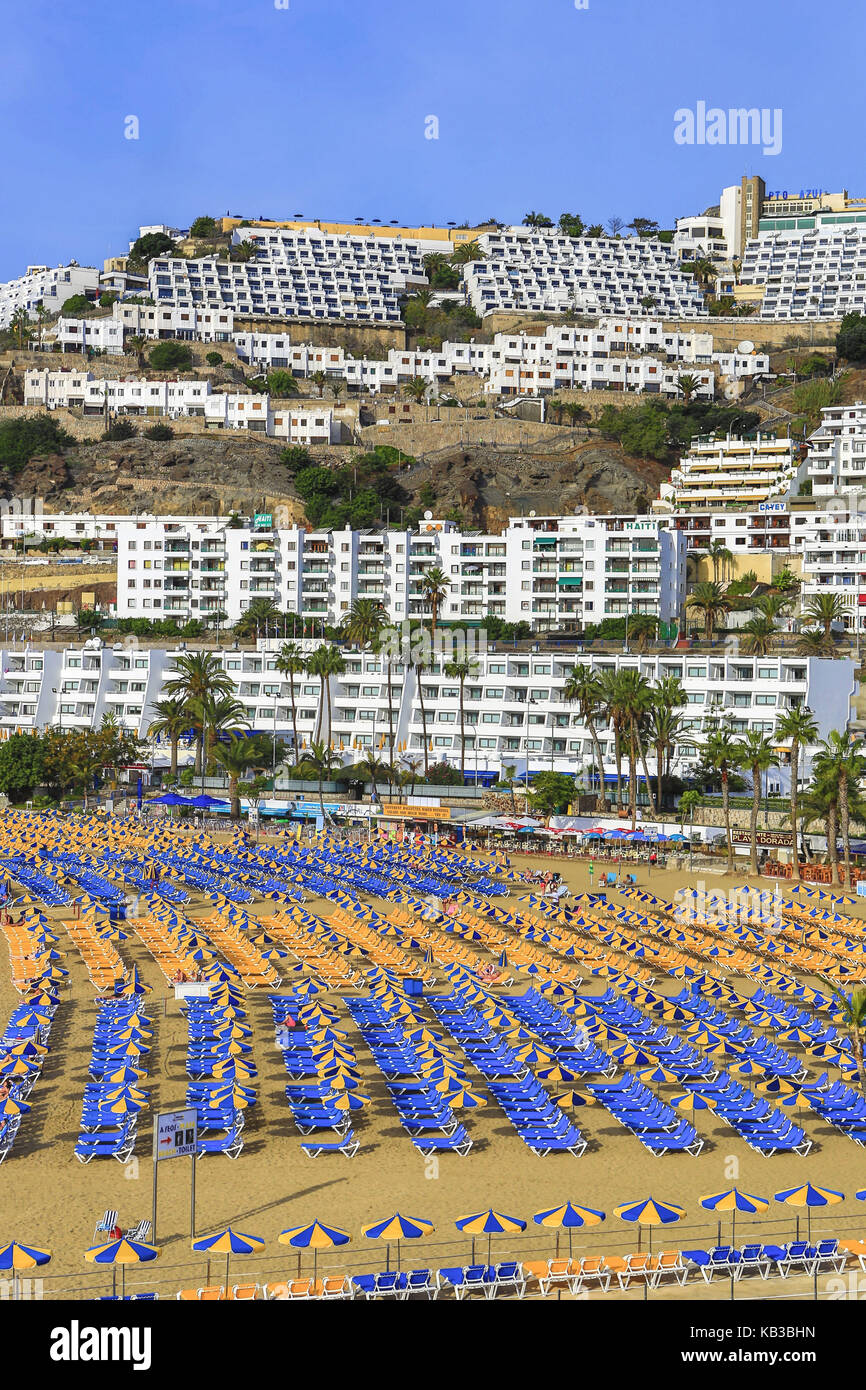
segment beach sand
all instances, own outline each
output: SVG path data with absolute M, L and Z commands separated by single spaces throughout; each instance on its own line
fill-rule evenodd
M 569 1112 L 590 1143 L 585 1155 L 536 1157 L 526 1148 L 497 1106 L 460 1112 L 475 1143 L 469 1156 L 443 1155 L 436 1164 L 423 1159 L 398 1124 L 381 1076 L 344 1008 L 341 1023 L 357 1048 L 363 1088 L 373 1099 L 354 1126 L 362 1149 L 350 1162 L 337 1154 L 312 1160 L 304 1155 L 283 1094 L 287 1078 L 274 1039 L 270 1005 L 264 994 L 248 997 L 260 1104 L 246 1113 L 245 1148 L 237 1162 L 213 1155 L 196 1163 L 196 1222 L 199 1235 L 230 1224 L 267 1240 L 266 1257 L 239 1257 L 233 1262 L 230 1282 L 296 1275 L 299 1256 L 275 1243 L 279 1230 L 318 1219 L 350 1230 L 354 1243 L 320 1262 L 320 1268 L 384 1268 L 385 1247 L 364 1240 L 360 1227 L 397 1210 L 434 1221 L 436 1242 L 402 1249 L 402 1265 L 463 1263 L 470 1254 L 470 1240 L 454 1231 L 454 1219 L 491 1206 L 530 1222 L 526 1239 L 496 1238 L 493 1257 L 546 1258 L 556 1251 L 556 1233 L 531 1225 L 532 1213 L 570 1200 L 608 1212 L 605 1224 L 576 1234 L 575 1251 L 618 1254 L 638 1249 L 638 1231 L 612 1216 L 613 1205 L 651 1195 L 686 1207 L 684 1223 L 653 1231 L 654 1249 L 703 1246 L 715 1239 L 716 1220 L 699 1206 L 699 1196 L 733 1186 L 764 1196 L 809 1181 L 845 1191 L 845 1203 L 813 1216 L 813 1232 L 866 1236 L 866 1208 L 853 1197 L 866 1183 L 865 1151 L 807 1111 L 794 1116 L 814 1142 L 810 1156 L 759 1156 L 708 1111 L 692 1121 L 707 1143 L 699 1156 L 653 1157 L 599 1105 Z M 0 1168 L 0 1235 L 53 1250 L 45 1284 L 46 1296 L 89 1297 L 111 1290 L 111 1271 L 84 1264 L 83 1251 L 92 1243 L 94 1224 L 105 1209 L 116 1208 L 125 1227 L 152 1213 L 151 1112 L 141 1116 L 135 1161 L 123 1167 L 114 1160 L 96 1160 L 83 1167 L 73 1154 L 96 1012 L 91 985 L 69 938 L 59 943 L 71 976 L 52 1030 L 50 1054 L 10 1157 Z M 206 1282 L 206 1261 L 189 1251 L 189 1159 L 160 1164 L 158 1240 L 163 1252 L 159 1264 L 129 1275 L 130 1287 L 159 1288 L 164 1299 L 182 1286 Z M 119 949 L 154 991 L 143 1002 L 157 1025 L 147 1082 L 154 1111 L 184 1104 L 186 1030 L 179 1008 L 147 951 L 132 935 Z M 794 1236 L 796 1212 L 773 1203 L 764 1217 L 739 1220 L 737 1237 L 782 1241 Z M 700 875 L 643 866 L 632 866 L 640 884 L 669 899 L 682 885 L 696 885 Z M 515 857 L 512 865 L 553 866 L 561 871 L 575 892 L 590 886 L 586 862 Z M 5 943 L 0 943 L 0 1016 L 5 1022 L 17 997 L 11 989 Z M 762 1296 L 778 1286 L 749 1281 L 738 1286 L 738 1296 Z M 678 993 L 680 982 L 661 977 L 659 985 L 665 993 Z M 706 875 L 708 890 L 727 887 L 728 879 Z M 727 1283 L 721 1280 L 706 1296 L 728 1298 Z M 225 1267 L 215 1256 L 211 1276 L 222 1281 Z M 602 983 L 590 979 L 583 990 L 601 994 Z M 788 1280 L 788 1293 L 801 1285 L 809 1297 L 811 1284 Z M 253 911 L 266 917 L 272 905 L 261 901 Z M 307 906 L 327 914 L 331 905 L 314 901 Z M 730 1232 L 730 1217 L 722 1217 L 722 1235 Z M 752 982 L 731 980 L 750 994 Z M 478 1254 L 486 1256 L 486 1238 L 479 1239 Z M 598 863 L 594 887 L 606 867 Z

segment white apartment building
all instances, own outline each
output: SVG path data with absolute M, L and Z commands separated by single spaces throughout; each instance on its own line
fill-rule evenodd
M 821 497 L 862 490 L 866 484 L 866 403 L 859 401 L 845 406 L 833 406 L 823 409 L 821 423 L 808 439 L 808 470 L 814 496 Z
M 496 311 L 539 311 L 554 313 L 575 309 L 582 313 L 659 317 L 704 317 L 706 312 L 702 296 L 693 278 L 680 270 L 673 246 L 647 238 L 569 238 L 556 232 L 524 227 L 510 227 L 478 238 L 486 259 L 468 263 L 464 268 L 464 282 L 470 303 L 480 316 Z
M 210 380 L 126 378 L 95 378 L 91 372 L 62 368 L 57 371 L 37 369 L 25 372 L 25 405 L 41 405 L 50 410 L 80 408 L 85 416 L 111 414 L 175 419 L 201 418 L 206 428 L 245 430 L 283 439 L 297 445 L 340 443 L 343 431 L 332 410 L 317 402 L 280 405 L 274 410 L 268 393 L 214 392 Z
M 853 506 L 806 514 L 801 528 L 799 546 L 802 557 L 802 583 L 801 596 L 804 606 L 811 598 L 824 594 L 833 594 L 840 599 L 843 609 L 842 623 L 846 630 L 857 634 L 866 632 L 866 514 L 857 509 L 856 502 L 852 499 Z
M 328 233 L 312 228 L 294 230 L 250 228 L 238 228 L 233 235 L 234 243 L 246 243 L 255 249 L 250 261 L 231 262 L 212 257 L 194 261 L 161 257 L 149 262 L 150 293 L 158 304 L 170 304 L 180 309 L 209 308 L 246 316 L 382 322 L 400 322 L 399 299 L 411 282 L 426 283 L 422 255 L 441 248 L 441 244 L 361 235 Z
M 796 493 L 807 472 L 807 464 L 794 441 L 757 434 L 756 439 L 708 436 L 693 438 L 689 453 L 680 459 L 678 467 L 672 470 L 670 481 L 660 484 L 659 497 L 653 504 L 653 511 L 661 515 L 694 508 L 711 509 L 732 505 L 752 506 L 773 500 L 784 501 Z
M 723 263 L 729 260 L 734 253 L 727 239 L 727 222 L 720 212 L 713 210 L 706 213 L 677 219 L 672 243 L 676 260 L 680 263 L 693 262 L 704 259 Z
M 8 328 L 17 310 L 24 309 L 30 319 L 35 319 L 40 304 L 49 314 L 57 314 L 65 301 L 75 295 L 82 294 L 93 300 L 98 297 L 100 286 L 100 272 L 94 267 L 84 267 L 74 261 L 53 269 L 45 266 L 29 266 L 24 276 L 0 284 L 0 329 Z
M 593 763 L 592 737 L 576 708 L 563 699 L 563 688 L 576 661 L 600 672 L 633 668 L 652 683 L 670 675 L 682 681 L 686 696 L 673 756 L 673 773 L 686 778 L 695 769 L 704 739 L 724 719 L 739 736 L 753 730 L 772 737 L 778 717 L 793 706 L 808 705 L 816 717 L 820 738 L 847 725 L 856 689 L 854 662 L 780 656 L 753 659 L 728 653 L 590 654 L 574 651 L 516 650 L 489 650 L 478 655 L 464 689 L 465 776 L 499 775 L 505 766 L 562 772 L 575 777 L 578 788 L 588 787 Z M 58 650 L 29 646 L 0 653 L 0 736 L 44 727 L 95 728 L 110 710 L 125 727 L 146 738 L 157 703 L 183 649 L 109 647 L 96 640 Z M 407 755 L 422 760 L 426 733 L 429 760 L 461 765 L 460 685 L 446 674 L 445 660 L 433 663 L 421 676 L 421 696 L 416 672 L 395 661 L 391 667 L 391 718 L 396 743 L 407 746 Z M 348 766 L 369 750 L 388 755 L 388 673 L 384 659 L 371 653 L 345 650 L 345 672 L 331 681 L 332 726 L 326 731 Z M 249 727 L 292 742 L 290 682 L 275 669 L 280 641 L 262 639 L 254 650 L 227 648 L 215 652 L 245 710 Z M 318 679 L 295 677 L 295 701 L 299 745 L 309 744 L 324 713 Z M 616 780 L 613 730 L 599 727 L 607 783 Z M 770 772 L 766 782 L 771 792 L 785 792 L 790 782 L 785 765 Z M 148 760 L 165 769 L 169 761 L 168 745 L 153 741 Z M 181 745 L 180 765 L 192 763 L 194 752 L 190 741 Z M 800 774 L 807 780 L 812 749 L 805 749 Z M 298 644 L 309 654 L 318 643 L 301 637 Z M 649 748 L 646 757 L 651 778 L 655 773 L 654 752 Z
M 234 327 L 234 313 L 226 308 L 192 307 L 178 308 L 172 305 L 132 303 L 126 300 L 118 300 L 112 307 L 113 319 L 120 324 L 124 335 L 153 339 L 195 340 L 214 343 L 231 341 Z
M 863 223 L 851 226 L 852 218 L 847 214 L 825 213 L 803 221 L 821 224 L 809 230 L 796 230 L 797 219 L 790 219 L 790 230 L 763 233 L 748 242 L 744 250 L 740 278 L 741 284 L 765 287 L 758 315 L 764 319 L 810 319 L 831 318 L 866 308 L 866 213 L 861 214 Z
M 123 327 L 113 317 L 75 318 L 67 318 L 61 316 L 56 325 L 54 342 L 65 352 L 73 351 L 81 353 L 91 350 L 110 355 L 121 355 L 123 351 Z

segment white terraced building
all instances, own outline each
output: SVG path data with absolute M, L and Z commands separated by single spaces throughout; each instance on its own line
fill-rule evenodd
M 126 379 L 96 378 L 92 373 L 74 369 L 26 371 L 25 376 L 25 405 L 41 405 L 50 410 L 80 408 L 84 416 L 117 415 L 155 417 L 172 419 L 201 418 L 207 428 L 245 430 L 284 439 L 293 444 L 306 445 L 336 443 L 342 438 L 342 430 L 332 411 L 319 402 L 285 404 L 274 409 L 268 393 L 214 392 L 210 380 L 159 380 L 136 377 Z
M 728 506 L 750 506 L 769 501 L 786 501 L 797 492 L 807 473 L 807 463 L 793 440 L 759 435 L 753 438 L 707 436 L 693 439 L 689 451 L 672 471 L 670 481 L 660 484 L 659 497 L 653 504 L 653 511 L 660 515 L 697 508 L 711 510 Z
M 468 263 L 464 268 L 464 282 L 470 303 L 480 316 L 499 311 L 565 312 L 572 309 L 589 314 L 625 314 L 650 317 L 706 317 L 705 303 L 694 279 L 680 271 L 673 247 L 656 240 L 637 238 L 572 238 L 532 228 L 512 227 L 478 238 L 486 259 Z
M 577 651 L 515 651 L 510 649 L 479 654 L 464 689 L 466 776 L 498 774 L 507 766 L 564 772 L 588 786 L 593 759 L 592 737 L 576 708 L 563 699 L 563 689 L 576 660 L 599 672 L 634 668 L 651 682 L 674 675 L 687 693 L 671 767 L 675 775 L 688 776 L 699 760 L 702 741 L 723 718 L 739 736 L 752 730 L 773 737 L 778 717 L 793 706 L 806 705 L 814 712 L 821 737 L 848 724 L 856 687 L 853 661 L 790 657 L 744 658 L 720 652 L 710 655 L 669 652 L 658 656 L 586 655 Z M 30 645 L 0 653 L 0 737 L 48 727 L 95 729 L 109 711 L 127 728 L 145 738 L 181 649 L 106 646 L 94 639 L 61 650 Z M 430 760 L 461 765 L 460 687 L 436 661 L 421 676 L 424 718 L 416 672 L 395 661 L 391 673 L 391 720 L 395 740 L 411 757 L 423 758 L 425 729 Z M 388 752 L 388 673 L 380 656 L 345 650 L 345 673 L 331 681 L 332 725 L 328 733 L 348 766 L 366 751 Z M 225 648 L 215 653 L 245 710 L 249 727 L 293 741 L 290 682 L 275 669 L 280 642 L 261 640 L 254 651 Z M 295 699 L 299 744 L 309 744 L 326 712 L 317 678 L 295 677 Z M 614 781 L 616 770 L 613 731 L 599 726 L 607 781 Z M 790 783 L 785 766 L 767 776 L 768 791 L 784 791 Z M 170 753 L 165 743 L 153 743 L 148 761 L 166 767 Z M 801 764 L 801 778 L 809 777 L 810 748 Z M 181 764 L 192 762 L 193 750 L 189 745 L 181 751 Z M 299 644 L 308 654 L 318 644 L 302 639 Z M 654 754 L 647 750 L 649 773 L 655 774 Z
M 739 282 L 744 285 L 766 286 L 758 315 L 764 319 L 808 319 L 831 318 L 866 308 L 866 225 L 833 225 L 845 215 L 822 214 L 819 218 L 821 225 L 813 230 L 795 230 L 796 219 L 791 219 L 791 230 L 764 233 L 746 243 Z
M 119 300 L 112 307 L 113 318 L 121 324 L 125 336 L 152 339 L 172 339 L 220 343 L 230 341 L 234 328 L 234 315 L 232 311 L 221 307 L 178 307 L 160 304 L 153 305 L 132 303 L 126 300 Z
M 75 351 L 80 353 L 91 350 L 109 355 L 121 355 L 124 350 L 124 338 L 123 327 L 114 317 L 104 316 L 89 318 L 72 318 L 60 316 L 54 331 L 54 340 L 63 352 Z
M 818 497 L 863 490 L 866 485 L 866 403 L 859 401 L 845 406 L 833 406 L 822 409 L 822 421 L 808 439 L 808 464 L 813 494 Z
M 95 267 L 84 267 L 73 261 L 60 267 L 30 266 L 24 275 L 10 281 L 0 283 L 0 329 L 8 328 L 17 310 L 23 309 L 31 320 L 35 319 L 40 305 L 50 314 L 57 314 L 67 299 L 80 294 L 94 300 L 98 297 L 100 286 L 100 273 Z
M 193 261 L 160 256 L 149 263 L 150 293 L 157 303 L 187 309 L 229 310 L 237 315 L 299 319 L 339 319 L 362 322 L 401 322 L 399 300 L 411 283 L 427 284 L 422 256 L 441 248 L 441 244 L 349 234 L 331 234 L 312 228 L 297 231 L 239 228 L 232 237 L 236 244 L 245 243 L 253 248 L 253 258 L 244 262 L 230 262 L 211 257 Z

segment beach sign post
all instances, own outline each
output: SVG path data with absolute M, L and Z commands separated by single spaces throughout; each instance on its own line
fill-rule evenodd
M 174 1158 L 191 1157 L 190 1212 L 190 1230 L 191 1240 L 195 1238 L 195 1169 L 197 1149 L 197 1112 L 193 1107 L 174 1111 L 158 1113 L 154 1117 L 153 1140 L 153 1177 L 151 1239 L 155 1239 L 157 1224 L 158 1180 L 159 1162 Z

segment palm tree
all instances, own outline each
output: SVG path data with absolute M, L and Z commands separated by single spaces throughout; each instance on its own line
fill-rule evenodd
M 239 789 L 239 781 L 247 770 L 256 767 L 267 766 L 268 758 L 272 755 L 269 747 L 267 756 L 256 739 L 248 739 L 232 733 L 227 741 L 217 741 L 213 751 L 214 760 L 227 776 L 229 785 L 230 816 L 232 820 L 239 820 L 241 812 Z
M 677 377 L 677 386 L 683 397 L 686 405 L 688 406 L 693 396 L 699 389 L 701 385 L 700 378 L 693 374 L 685 373 Z
M 746 635 L 744 639 L 743 648 L 747 654 L 763 657 L 767 655 L 772 646 L 773 639 L 777 632 L 776 624 L 769 616 L 755 617 L 744 625 L 743 631 Z
M 829 593 L 824 593 L 812 596 L 803 609 L 804 616 L 822 626 L 825 643 L 831 640 L 833 622 L 842 622 L 845 611 L 841 596 Z
M 637 763 L 641 761 L 650 805 L 650 814 L 655 817 L 655 806 L 645 758 L 645 752 L 641 735 L 641 727 L 653 698 L 649 684 L 635 669 L 625 669 L 611 674 L 612 679 L 605 681 L 605 700 L 619 743 L 625 737 L 627 744 L 629 772 L 629 808 L 634 830 L 637 817 Z M 620 772 L 618 767 L 618 804 L 619 798 Z
M 378 599 L 360 598 L 355 600 L 343 624 L 343 635 L 346 641 L 355 644 L 359 649 L 375 642 L 387 620 L 387 614 L 383 605 Z
M 25 338 L 29 338 L 31 330 L 30 320 L 27 311 L 23 306 L 19 306 L 12 315 L 9 325 L 16 338 L 19 349 L 23 348 Z
M 194 728 L 201 731 L 204 739 L 204 770 L 206 771 L 211 760 L 214 748 L 221 733 L 243 726 L 248 726 L 247 712 L 242 703 L 232 694 L 217 693 L 197 699 L 192 699 L 189 703 Z
M 415 376 L 405 383 L 403 389 L 405 395 L 417 404 L 421 404 L 425 403 L 429 384 L 426 378 L 419 376 Z
M 512 814 L 517 815 L 517 807 L 514 789 L 516 780 L 516 765 L 507 765 L 501 768 L 501 773 L 500 780 L 501 784 L 507 786 L 510 794 Z
M 401 755 L 400 761 L 403 765 L 405 771 L 403 775 L 408 782 L 410 797 L 414 792 L 417 777 L 422 765 L 422 759 L 407 753 Z
M 346 385 L 345 379 L 338 377 L 332 377 L 330 380 L 330 387 L 335 403 L 338 403 L 341 395 Z
M 578 707 L 581 720 L 589 732 L 594 751 L 599 780 L 596 804 L 596 812 L 603 812 L 609 809 L 605 793 L 605 774 L 603 756 L 595 720 L 603 711 L 603 685 L 596 672 L 588 666 L 576 664 L 571 669 L 563 689 L 563 700 Z
M 144 336 L 136 335 L 129 335 L 126 340 L 126 346 L 131 348 L 136 357 L 137 365 L 141 369 L 144 365 L 144 351 L 147 341 Z
M 850 995 L 841 990 L 833 980 L 825 977 L 825 982 L 839 1006 L 842 1024 L 846 1029 L 851 1040 L 852 1048 L 857 1067 L 861 1090 L 866 1096 L 866 1068 L 864 1068 L 864 1034 L 866 1034 L 866 985 L 853 988 Z
M 754 730 L 750 730 L 744 738 L 741 749 L 741 765 L 749 770 L 752 778 L 752 803 L 750 819 L 750 867 L 753 874 L 759 874 L 757 852 L 757 829 L 762 787 L 762 775 L 772 767 L 778 766 L 778 754 L 768 738 Z
M 372 785 L 371 798 L 374 802 L 378 800 L 378 793 L 377 780 L 379 776 L 387 774 L 387 767 L 385 763 L 376 757 L 372 750 L 356 764 L 357 771 L 363 775 L 365 780 L 369 780 Z
M 731 603 L 724 589 L 716 582 L 703 582 L 695 585 L 686 602 L 686 607 L 703 613 L 705 636 L 708 643 L 712 644 L 717 623 L 730 609 Z
M 324 389 L 328 379 L 327 375 L 323 370 L 318 370 L 312 374 L 311 379 L 316 386 L 318 391 L 318 395 L 320 399 L 323 397 Z
M 327 709 L 327 727 L 326 738 L 329 745 L 331 740 L 332 718 L 330 680 L 333 677 L 341 675 L 345 672 L 345 663 L 339 649 L 332 645 L 320 645 L 308 658 L 306 667 L 308 674 L 319 677 L 321 689 L 315 732 L 320 738 L 323 734 L 323 712 Z
M 546 228 L 554 226 L 552 220 L 543 214 L 534 211 L 530 211 L 523 217 L 523 225 L 539 228 Z
M 638 652 L 645 652 L 651 640 L 657 638 L 659 626 L 659 619 L 653 615 L 637 613 L 629 616 L 627 624 L 627 632 L 629 645 L 633 641 Z
M 465 682 L 468 677 L 477 677 L 477 664 L 466 660 L 447 663 L 444 670 L 446 677 L 459 680 L 459 705 L 461 752 L 460 768 L 461 776 L 465 777 L 465 717 L 464 704 Z
M 843 848 L 844 870 L 844 886 L 850 891 L 852 887 L 850 856 L 850 808 L 849 803 L 851 789 L 857 790 L 861 779 L 866 773 L 866 759 L 858 752 L 851 733 L 847 729 L 843 732 L 831 731 L 827 739 L 822 741 L 819 752 L 815 759 L 815 768 L 818 776 L 825 775 L 833 781 L 838 789 L 838 809 Z
M 584 406 L 576 402 L 565 402 L 560 408 L 562 413 L 569 419 L 573 427 L 589 422 L 591 419 L 591 412 Z
M 804 836 L 814 823 L 826 834 L 829 864 L 831 868 L 831 878 L 834 883 L 841 883 L 838 862 L 838 785 L 825 768 L 813 765 L 813 780 L 798 806 Z
M 776 738 L 791 742 L 790 762 L 791 774 L 790 796 L 791 804 L 790 818 L 793 828 L 793 875 L 798 881 L 801 876 L 797 841 L 799 761 L 801 747 L 814 743 L 818 735 L 818 726 L 808 706 L 802 705 L 792 707 L 779 716 L 775 732 Z
M 482 260 L 486 258 L 477 240 L 473 240 L 459 243 L 455 249 L 451 258 L 453 264 L 462 264 Z
M 713 568 L 713 579 L 717 582 L 726 579 L 728 570 L 733 562 L 733 554 L 721 539 L 715 539 L 711 543 L 707 552 L 711 560 Z
M 729 776 L 731 769 L 739 765 L 741 756 L 741 744 L 734 736 L 729 726 L 724 724 L 710 733 L 704 746 L 704 758 L 708 766 L 720 773 L 722 790 L 723 812 L 726 836 L 728 872 L 733 872 L 734 866 L 730 819 L 729 788 Z
M 440 568 L 433 567 L 423 574 L 421 581 L 421 592 L 424 603 L 431 609 L 431 638 L 434 644 L 439 610 L 447 596 L 450 580 Z
M 616 671 L 609 670 L 602 673 L 599 678 L 600 696 L 604 717 L 613 731 L 616 773 L 616 803 L 617 811 L 622 810 L 622 738 L 625 725 L 625 718 L 621 703 Z
M 193 710 L 201 708 L 204 701 L 216 695 L 233 695 L 234 689 L 233 683 L 215 654 L 207 652 L 192 652 L 179 655 L 175 660 L 175 675 L 164 684 L 165 696 L 178 698 Z M 200 730 L 197 738 L 196 773 L 201 771 L 204 748 L 203 731 Z
M 275 664 L 276 670 L 280 673 L 289 677 L 291 713 L 293 737 L 293 756 L 298 757 L 298 744 L 294 677 L 306 672 L 306 660 L 300 648 L 294 643 L 284 643 L 277 656 Z
M 800 631 L 795 649 L 798 655 L 819 658 L 833 657 L 835 653 L 835 644 L 831 636 L 828 640 L 822 628 L 809 628 Z
M 267 636 L 269 625 L 273 624 L 275 633 L 281 617 L 280 610 L 274 599 L 270 597 L 257 597 L 252 599 L 248 606 L 233 627 L 235 637 L 242 638 L 257 637 L 261 635 Z
M 168 698 L 154 703 L 153 707 L 156 717 L 148 726 L 148 736 L 166 737 L 170 740 L 171 751 L 170 774 L 172 781 L 176 780 L 178 772 L 178 751 L 180 738 L 192 727 L 193 718 L 185 700 L 178 698 Z
M 419 643 L 419 651 L 414 655 L 410 656 L 409 663 L 415 671 L 422 728 L 424 776 L 426 780 L 429 774 L 429 756 L 426 709 L 423 691 L 423 676 L 428 668 L 428 664 L 420 649 Z
M 323 782 L 330 777 L 331 773 L 342 765 L 342 760 L 339 754 L 332 749 L 327 742 L 313 740 L 309 749 L 305 750 L 299 761 L 299 766 L 309 767 L 316 775 L 318 786 L 320 811 L 324 822 L 326 818 L 323 795 Z
M 677 709 L 685 705 L 686 699 L 683 688 L 676 677 L 665 677 L 652 689 L 652 701 L 647 712 L 647 733 L 655 751 L 657 764 L 657 807 L 660 812 L 663 804 L 663 779 L 668 772 L 681 722 Z
M 40 352 L 43 346 L 43 338 L 45 326 L 51 319 L 51 315 L 40 300 L 36 308 L 36 313 L 38 328 L 38 343 Z

